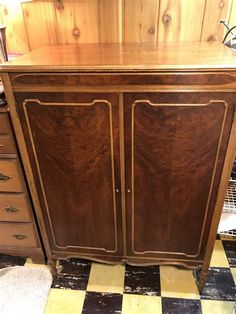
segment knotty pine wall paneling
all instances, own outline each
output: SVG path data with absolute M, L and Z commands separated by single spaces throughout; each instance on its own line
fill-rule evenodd
M 171 0 L 167 1 L 161 1 L 160 11 L 160 15 L 158 31 L 158 40 L 171 42 L 176 41 L 199 41 L 201 37 L 201 30 L 203 22 L 204 13 L 205 5 L 205 0 L 198 0 L 194 1 L 184 0 Z
M 225 30 L 219 23 L 220 18 L 227 18 L 232 26 L 236 24 L 236 0 L 34 0 L 30 2 L 21 4 L 11 0 L 8 5 L 0 6 L 0 21 L 7 26 L 8 50 L 14 52 L 25 52 L 49 44 L 91 43 L 124 42 L 145 42 L 178 41 L 221 41 Z
M 159 0 L 128 0 L 124 1 L 123 22 L 123 42 L 157 42 L 157 37 L 159 9 Z

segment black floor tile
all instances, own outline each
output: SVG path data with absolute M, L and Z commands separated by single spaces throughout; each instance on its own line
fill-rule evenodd
M 160 271 L 159 266 L 151 266 L 139 267 L 135 266 L 135 267 L 127 265 L 126 264 L 125 274 L 124 293 L 131 294 L 147 295 L 151 295 L 160 296 Z
M 63 275 L 57 274 L 54 278 L 52 285 L 52 288 L 66 289 L 79 290 L 86 290 L 88 280 L 84 281 L 82 278 L 82 281 L 79 277 L 71 275 Z
M 234 241 L 222 240 L 222 241 L 227 258 L 230 266 L 232 266 L 236 267 L 236 241 Z
M 174 298 L 170 298 L 162 297 L 162 313 L 165 314 L 200 314 L 202 313 L 201 304 L 200 300 Z
M 65 289 L 82 290 L 86 290 L 89 278 L 91 267 L 91 262 L 86 260 L 76 259 L 66 259 L 68 260 L 63 260 L 59 261 L 59 265 L 57 266 L 58 272 L 53 281 L 52 287 L 55 288 Z
M 91 266 L 91 262 L 87 260 L 85 260 L 72 258 L 70 259 L 64 260 L 60 260 L 58 265 L 59 271 L 60 274 L 64 274 L 82 277 L 83 276 L 86 278 L 88 278 L 90 273 Z
M 20 257 L 5 255 L 0 254 L 0 269 L 3 268 L 13 266 L 23 266 L 25 264 L 26 260 L 26 258 L 24 257 Z
M 86 294 L 82 313 L 85 314 L 116 314 L 120 314 L 122 309 L 122 296 L 121 294 L 113 293 L 106 293 L 90 292 L 86 292 Z
M 215 300 L 230 301 L 236 301 L 236 289 L 234 281 L 231 272 L 229 268 L 217 268 L 213 267 L 215 268 L 210 268 L 209 271 L 206 282 L 205 286 L 201 295 L 201 299 Z

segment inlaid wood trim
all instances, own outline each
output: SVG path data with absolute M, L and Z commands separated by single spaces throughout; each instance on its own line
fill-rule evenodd
M 200 85 L 95 85 L 91 86 L 87 85 L 74 85 L 69 86 L 61 85 L 52 86 L 32 85 L 17 86 L 13 87 L 13 92 L 88 92 L 92 93 L 103 92 L 169 92 L 167 93 L 176 92 L 206 92 L 204 91 L 211 92 L 236 92 L 236 84 L 234 85 L 221 86 L 213 85 L 204 85 L 206 86 Z
M 176 66 L 172 65 L 164 65 L 158 66 L 157 64 L 153 65 L 89 65 L 76 65 L 74 64 L 70 66 L 62 65 L 30 65 L 20 66 L 6 63 L 0 65 L 0 69 L 1 73 L 14 73 L 18 72 L 33 73 L 38 73 L 42 72 L 47 73 L 93 73 L 126 73 L 137 73 L 139 74 L 158 73 L 156 74 L 169 72 L 180 73 L 184 72 L 188 73 L 192 73 L 193 71 L 197 71 L 202 73 L 207 72 L 216 72 L 222 73 L 227 72 L 227 73 L 235 71 L 235 65 L 233 64 L 229 66 L 212 65 L 208 66 L 198 65 L 181 65 Z
M 228 72 L 210 71 L 184 72 L 186 71 L 178 72 L 168 71 L 157 73 L 159 72 L 153 72 L 149 71 L 151 72 L 143 72 L 138 73 L 136 72 L 118 73 L 120 74 L 109 72 L 102 72 L 104 73 L 98 72 L 99 73 L 93 72 L 85 72 L 87 73 L 82 72 L 72 73 L 68 72 L 67 71 L 66 76 L 88 76 L 86 75 L 93 76 L 115 76 L 119 75 L 126 76 L 126 75 L 131 76 L 149 76 L 154 75 L 158 77 L 159 76 L 167 76 L 165 75 L 172 76 L 174 75 L 179 76 L 183 76 L 185 75 L 189 77 L 190 76 L 214 75 L 220 75 L 236 79 L 236 72 L 231 72 L 233 73 Z M 18 78 L 27 76 L 32 77 L 36 75 L 37 76 L 41 76 L 45 77 L 49 76 L 53 74 L 53 76 L 63 76 L 66 74 L 64 73 L 49 73 L 36 72 L 32 73 L 14 73 L 10 74 L 11 80 L 13 84 Z M 224 85 L 224 83 L 218 82 L 217 85 Z
M 91 260 L 108 264 L 114 264 L 116 263 L 120 265 L 121 261 L 126 263 L 130 265 L 141 266 L 141 265 L 145 266 L 150 265 L 171 265 L 182 266 L 190 269 L 197 266 L 201 266 L 204 260 L 200 260 L 194 259 L 195 260 L 181 259 L 171 258 L 161 257 L 155 258 L 157 257 L 137 257 L 125 255 L 119 256 L 102 255 L 98 254 L 87 253 L 85 254 L 82 253 L 64 252 L 53 251 L 53 252 L 57 258 L 62 259 L 75 258 L 79 258 Z M 140 262 L 140 260 L 143 261 L 144 262 Z
M 124 96 L 123 94 L 119 94 L 119 123 L 120 143 L 120 162 L 121 182 L 121 197 L 122 217 L 122 229 L 123 249 L 123 254 L 126 255 L 127 253 L 127 234 L 126 229 L 127 231 L 126 222 L 126 208 L 125 187 L 125 146 L 124 141 L 125 137 L 124 132 L 124 99 L 123 101 Z
M 112 106 L 110 102 L 106 100 L 94 100 L 90 103 L 60 103 L 46 102 L 42 102 L 38 99 L 26 99 L 23 103 L 23 108 L 29 133 L 29 135 L 32 147 L 36 165 L 39 178 L 40 184 L 42 191 L 45 205 L 48 217 L 50 227 L 53 241 L 55 246 L 60 249 L 73 248 L 100 250 L 110 253 L 114 253 L 118 251 L 118 232 L 117 217 L 116 196 L 115 175 L 114 154 L 114 150 L 113 131 L 112 110 Z M 27 110 L 27 104 L 34 102 L 42 106 L 81 106 L 88 107 L 93 106 L 99 104 L 104 104 L 108 107 L 109 111 L 110 129 L 110 139 L 111 157 L 112 173 L 112 177 L 113 205 L 114 217 L 115 239 L 115 246 L 114 250 L 108 250 L 105 248 L 94 247 L 80 246 L 61 246 L 56 243 L 56 241 L 53 230 L 53 226 L 50 213 L 45 190 L 41 173 L 39 162 L 37 155 L 34 141 L 31 127 Z
M 202 245 L 203 238 L 207 217 L 209 211 L 209 207 L 215 176 L 219 154 L 221 145 L 225 122 L 228 110 L 228 103 L 223 100 L 212 100 L 205 104 L 181 104 L 159 103 L 161 104 L 153 103 L 146 99 L 142 100 L 136 100 L 131 106 L 131 187 L 132 197 L 131 195 L 132 203 L 131 207 L 132 217 L 131 229 L 132 239 L 132 252 L 135 254 L 151 254 L 155 253 L 172 254 L 183 255 L 187 257 L 195 257 L 199 256 Z M 204 217 L 198 249 L 195 254 L 189 254 L 177 252 L 153 251 L 135 251 L 134 236 L 135 232 L 134 227 L 134 213 L 135 209 L 134 188 L 134 162 L 135 158 L 134 149 L 134 122 L 135 106 L 138 104 L 146 104 L 155 107 L 203 107 L 210 106 L 216 104 L 221 104 L 225 107 L 222 121 L 220 134 L 214 166 L 213 171 L 210 187 L 207 200 L 206 209 Z

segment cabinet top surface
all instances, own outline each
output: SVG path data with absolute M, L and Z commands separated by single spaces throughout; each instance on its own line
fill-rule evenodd
M 127 44 L 86 44 L 62 45 L 48 46 L 41 48 L 1 65 L 0 66 L 0 71 L 5 72 L 28 71 L 26 72 L 48 71 L 64 72 L 87 71 L 126 71 L 157 71 L 200 70 L 198 71 L 215 69 L 222 70 L 236 70 L 236 53 L 229 48 L 217 42 L 207 43 L 208 42 L 197 43 L 177 43 L 137 44 L 133 43 Z

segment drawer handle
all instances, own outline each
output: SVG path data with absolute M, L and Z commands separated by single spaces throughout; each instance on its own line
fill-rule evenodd
M 13 177 L 5 175 L 1 173 L 0 174 L 0 182 L 6 182 L 12 178 Z
M 7 213 L 12 214 L 14 214 L 20 211 L 20 208 L 12 206 L 8 206 L 10 207 L 5 207 L 4 209 Z
M 13 235 L 14 238 L 18 240 L 24 240 L 28 237 L 26 235 L 20 234 L 17 234 Z
M 1 144 L 0 143 L 0 148 L 5 146 Z

